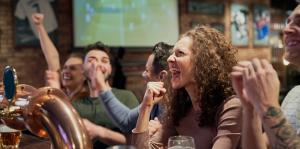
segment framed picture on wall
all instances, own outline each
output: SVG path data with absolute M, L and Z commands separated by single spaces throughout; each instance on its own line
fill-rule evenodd
M 204 2 L 197 0 L 188 0 L 188 13 L 195 13 L 204 14 L 219 15 L 223 15 L 224 13 L 224 4 L 222 3 L 208 2 Z
M 253 43 L 254 41 L 254 46 L 266 46 L 269 44 L 270 28 L 270 12 L 267 6 L 261 5 L 254 5 L 253 14 L 253 34 L 254 38 Z
M 34 23 L 31 18 L 32 14 L 36 13 L 40 13 L 44 14 L 44 26 L 50 37 L 53 42 L 56 43 L 57 41 L 56 31 L 58 27 L 55 10 L 56 1 L 54 0 L 13 0 L 13 8 L 14 30 L 14 38 L 15 46 L 18 47 L 36 47 L 40 46 L 38 35 L 38 32 L 35 27 Z
M 249 11 L 247 5 L 246 5 L 234 3 L 231 6 L 231 40 L 233 45 L 242 46 L 248 46 L 249 35 L 248 30 L 248 15 Z

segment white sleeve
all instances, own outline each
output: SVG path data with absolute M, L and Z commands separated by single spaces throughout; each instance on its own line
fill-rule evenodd
M 15 11 L 15 16 L 20 19 L 25 19 L 26 18 L 26 14 L 24 8 L 22 4 L 22 1 L 21 0 L 17 3 Z

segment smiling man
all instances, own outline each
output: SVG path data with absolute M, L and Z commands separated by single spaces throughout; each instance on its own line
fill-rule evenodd
M 287 24 L 283 31 L 285 47 L 285 59 L 297 66 L 300 67 L 300 5 L 298 5 L 294 10 L 287 20 Z M 287 119 L 293 127 L 297 130 L 297 134 L 299 134 L 300 132 L 300 86 L 298 85 L 291 90 L 285 98 L 281 106 L 282 109 Z
M 85 50 L 87 51 L 84 62 L 83 66 L 85 75 L 88 79 L 89 90 L 90 96 L 80 99 L 73 101 L 72 103 L 74 107 L 82 118 L 85 118 L 84 123 L 87 129 L 90 136 L 94 141 L 93 147 L 98 149 L 99 148 L 105 148 L 111 145 L 124 144 L 125 142 L 125 136 L 119 132 L 117 127 L 111 120 L 109 116 L 106 112 L 104 105 L 101 101 L 101 97 L 98 97 L 99 92 L 102 92 L 103 90 L 96 87 L 94 82 L 91 79 L 90 74 L 98 71 L 102 73 L 96 73 L 102 78 L 104 78 L 102 83 L 106 84 L 106 90 L 110 90 L 117 98 L 117 99 L 127 107 L 130 108 L 136 107 L 138 104 L 138 100 L 132 92 L 128 90 L 118 89 L 114 88 L 109 85 L 109 80 L 111 76 L 112 72 L 112 68 L 111 61 L 112 60 L 109 47 L 100 42 L 95 43 L 87 46 Z

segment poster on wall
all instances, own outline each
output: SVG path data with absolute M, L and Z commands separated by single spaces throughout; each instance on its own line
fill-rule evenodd
M 233 3 L 231 6 L 231 40 L 233 45 L 242 46 L 247 46 L 249 38 L 248 37 L 248 15 L 249 11 L 247 5 Z
M 254 38 L 253 43 L 254 41 L 254 46 L 264 46 L 268 45 L 269 41 L 270 29 L 270 13 L 268 7 L 267 7 L 263 5 L 254 5 L 253 20 L 253 32 Z
M 219 15 L 223 15 L 224 13 L 224 4 L 222 3 L 203 2 L 198 0 L 189 0 L 188 3 L 188 13 L 197 13 L 202 14 Z
M 43 22 L 45 29 L 48 33 L 51 39 L 55 44 L 57 40 L 56 34 L 55 34 L 58 27 L 58 25 L 55 13 L 55 5 L 56 1 L 54 0 L 13 0 L 13 4 L 14 26 L 14 36 L 15 46 L 18 47 L 36 47 L 40 46 L 38 35 L 38 32 L 32 19 L 31 18 L 32 14 L 36 13 L 40 13 L 44 14 L 44 20 Z

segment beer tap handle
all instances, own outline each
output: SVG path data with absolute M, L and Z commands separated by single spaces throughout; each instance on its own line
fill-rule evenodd
M 18 82 L 16 72 L 14 68 L 10 66 L 6 66 L 4 70 L 3 79 L 4 91 L 4 95 L 8 101 L 9 103 L 9 108 L 10 106 L 13 101 L 15 97 L 16 91 L 16 86 Z

